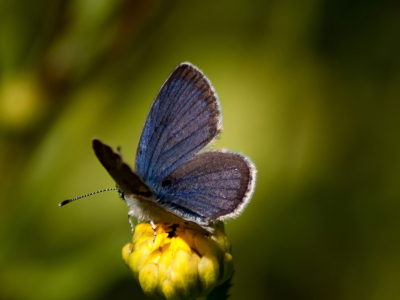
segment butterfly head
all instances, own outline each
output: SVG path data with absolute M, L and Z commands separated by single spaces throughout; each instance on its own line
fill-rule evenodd
M 116 188 L 117 188 L 118 193 L 119 197 L 123 200 L 125 200 L 124 195 L 125 197 L 125 195 L 122 189 L 117 186 Z

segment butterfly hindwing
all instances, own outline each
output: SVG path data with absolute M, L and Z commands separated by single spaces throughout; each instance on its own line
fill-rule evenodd
M 249 201 L 254 187 L 255 177 L 255 166 L 246 157 L 237 153 L 222 151 L 210 151 L 196 155 L 169 175 L 163 179 L 162 186 L 156 192 L 160 198 L 158 201 L 163 207 L 171 208 L 180 214 L 182 218 L 191 219 L 194 217 L 200 220 L 206 218 L 210 220 L 222 220 L 231 218 L 237 216 L 244 208 Z
M 200 70 L 188 63 L 181 63 L 172 73 L 161 88 L 153 103 L 145 123 L 138 146 L 136 160 L 135 171 L 154 191 L 160 186 L 163 179 L 182 165 L 201 149 L 212 142 L 221 130 L 221 114 L 217 96 L 209 81 Z

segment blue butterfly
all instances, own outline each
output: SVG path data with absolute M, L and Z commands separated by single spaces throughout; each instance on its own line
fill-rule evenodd
M 125 200 L 129 210 L 128 217 L 136 216 L 139 221 L 149 221 L 155 229 L 154 223 L 165 222 L 185 225 L 191 227 L 200 227 L 211 233 L 218 222 L 238 216 L 249 202 L 255 186 L 256 168 L 247 157 L 240 154 L 223 150 L 206 151 L 199 153 L 204 147 L 212 145 L 222 130 L 221 110 L 218 98 L 210 82 L 199 69 L 189 63 L 183 63 L 177 66 L 162 86 L 152 105 L 141 134 L 136 155 L 135 172 L 124 162 L 120 154 L 98 140 L 93 140 L 93 149 L 98 159 L 116 183 L 121 197 Z

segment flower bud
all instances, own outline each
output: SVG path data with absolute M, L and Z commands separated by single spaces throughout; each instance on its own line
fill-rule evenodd
M 125 263 L 132 271 L 141 286 L 143 291 L 147 296 L 162 299 L 192 299 L 202 296 L 206 296 L 213 288 L 229 279 L 233 272 L 233 262 L 230 243 L 222 229 L 217 229 L 211 234 L 206 234 L 181 226 L 183 225 L 161 223 L 156 225 L 156 239 L 154 240 L 154 231 L 149 223 L 141 223 L 136 226 L 132 241 L 122 248 L 122 256 Z

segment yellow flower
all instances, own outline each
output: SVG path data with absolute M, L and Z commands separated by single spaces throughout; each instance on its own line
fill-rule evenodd
M 230 242 L 221 230 L 216 229 L 214 233 L 206 235 L 179 225 L 161 223 L 156 225 L 156 238 L 153 243 L 154 231 L 149 223 L 141 223 L 136 226 L 132 242 L 125 245 L 122 251 L 123 260 L 132 271 L 135 277 L 139 282 L 144 292 L 148 296 L 160 299 L 192 299 L 206 295 L 215 287 L 221 284 L 231 277 L 233 272 L 233 262 Z

